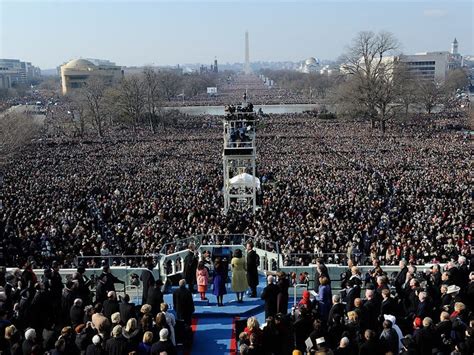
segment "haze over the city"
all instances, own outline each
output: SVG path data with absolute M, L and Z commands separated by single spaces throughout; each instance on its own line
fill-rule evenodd
M 179 2 L 163 1 L 21 1 L 0 1 L 0 58 L 24 58 L 43 68 L 53 68 L 70 59 L 80 57 L 107 58 L 121 65 L 174 65 L 180 63 L 209 63 L 216 57 L 220 63 L 244 62 L 244 34 L 247 29 L 250 35 L 250 61 L 298 61 L 313 55 L 322 59 L 336 59 L 344 50 L 356 33 L 362 30 L 386 30 L 392 32 L 401 43 L 401 52 L 408 53 L 427 51 L 447 51 L 454 36 L 459 42 L 459 51 L 464 54 L 473 54 L 473 5 L 471 1 L 302 1 L 279 2 L 267 1 L 216 1 L 212 2 L 190 1 Z

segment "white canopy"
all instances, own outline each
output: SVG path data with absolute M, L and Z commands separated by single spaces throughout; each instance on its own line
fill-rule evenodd
M 243 185 L 248 187 L 252 187 L 254 183 L 254 178 L 255 180 L 255 184 L 257 189 L 260 189 L 260 180 L 247 173 L 244 173 L 237 175 L 230 179 L 230 184 L 233 185 Z

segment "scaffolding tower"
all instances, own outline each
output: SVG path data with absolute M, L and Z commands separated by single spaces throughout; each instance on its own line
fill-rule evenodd
M 256 177 L 256 130 L 257 116 L 251 104 L 244 107 L 245 112 L 233 109 L 227 110 L 223 120 L 224 149 L 223 150 L 223 171 L 224 185 L 223 189 L 224 197 L 224 212 L 226 215 L 229 209 L 244 211 L 250 209 L 254 215 L 257 207 L 257 188 L 259 188 L 259 181 Z

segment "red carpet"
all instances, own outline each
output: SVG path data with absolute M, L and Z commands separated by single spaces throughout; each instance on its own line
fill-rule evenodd
M 233 319 L 232 326 L 232 331 L 230 347 L 230 354 L 232 355 L 236 355 L 237 353 L 237 345 L 236 334 L 236 330 L 235 321 L 240 319 L 240 317 L 236 317 Z
M 189 348 L 184 350 L 184 355 L 191 355 L 193 339 L 194 339 L 194 335 L 196 331 L 197 327 L 198 319 L 194 317 L 193 316 L 191 325 L 192 333 L 192 337 L 190 343 L 191 344 Z

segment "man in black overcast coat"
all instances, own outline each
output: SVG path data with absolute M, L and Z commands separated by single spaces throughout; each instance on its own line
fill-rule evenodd
M 150 259 L 147 262 L 147 268 L 142 271 L 140 278 L 143 284 L 142 303 L 143 304 L 145 304 L 148 293 L 149 288 L 153 286 L 155 283 L 155 279 L 153 273 L 153 261 L 154 260 Z
M 195 292 L 194 287 L 195 282 L 196 284 L 196 272 L 198 264 L 198 258 L 195 252 L 195 244 L 190 244 L 188 248 L 188 252 L 184 260 L 184 279 L 188 285 L 189 289 L 193 294 Z
M 248 284 L 251 290 L 251 297 L 257 297 L 257 293 L 256 290 L 259 283 L 258 272 L 258 256 L 253 248 L 253 243 L 248 241 L 247 246 L 247 278 Z
M 194 313 L 195 309 L 191 291 L 186 288 L 186 281 L 183 279 L 179 281 L 179 288 L 173 292 L 173 304 L 176 314 L 176 318 L 184 321 L 186 325 L 190 326 L 191 324 L 192 314 Z
M 265 301 L 265 320 L 270 316 L 274 317 L 277 312 L 277 301 L 279 290 L 278 286 L 273 283 L 273 276 L 269 275 L 267 278 L 268 284 L 263 290 L 261 295 L 261 299 Z
M 162 284 L 163 286 L 162 280 L 158 279 L 153 286 L 154 287 L 149 288 L 146 300 L 146 304 L 149 304 L 152 308 L 152 313 L 155 317 L 160 310 L 160 306 L 162 302 L 163 304 L 163 294 L 161 290 Z

